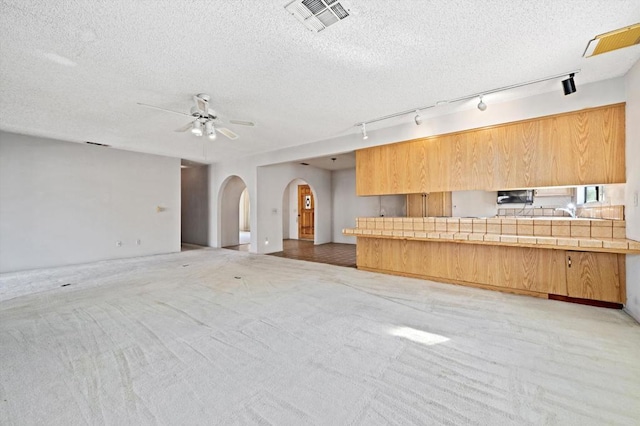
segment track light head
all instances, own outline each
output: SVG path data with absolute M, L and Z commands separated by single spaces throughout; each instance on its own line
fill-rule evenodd
M 484 111 L 487 109 L 487 105 L 483 102 L 483 95 L 479 96 L 480 101 L 479 102 L 477 106 L 477 107 L 480 111 Z
M 193 123 L 191 131 L 195 136 L 202 136 L 203 132 L 202 131 L 202 125 L 199 120 L 195 120 Z
M 362 136 L 363 140 L 367 140 L 368 138 L 368 137 L 366 129 L 366 123 L 362 123 Z
M 416 110 L 416 114 L 414 118 L 415 124 L 417 125 L 421 125 L 423 122 L 423 120 L 418 110 Z
M 576 92 L 576 88 L 574 78 L 574 73 L 570 74 L 568 79 L 563 80 L 562 83 L 564 94 L 565 96 Z

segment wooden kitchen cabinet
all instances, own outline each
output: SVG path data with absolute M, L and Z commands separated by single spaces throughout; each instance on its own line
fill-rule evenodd
M 625 303 L 625 296 L 624 292 L 625 256 L 619 254 L 609 253 L 566 251 L 566 263 L 567 295 L 571 297 L 620 303 Z
M 622 304 L 626 302 L 625 254 L 617 253 L 572 251 L 526 247 L 493 245 L 489 243 L 469 244 L 465 242 L 432 241 L 379 236 L 358 237 L 357 246 L 357 268 L 366 270 L 413 277 L 551 298 L 561 297 L 559 300 L 584 299 Z
M 406 196 L 407 212 L 406 217 L 427 217 L 428 213 L 426 205 L 426 194 L 407 194 Z
M 426 217 L 430 216 L 434 217 L 450 217 L 452 214 L 452 203 L 451 192 L 435 192 L 437 193 L 423 194 L 407 194 L 406 198 L 407 208 L 407 217 Z
M 625 105 L 622 103 L 455 133 L 356 150 L 356 190 L 358 195 L 410 194 L 470 190 L 490 190 L 615 183 L 625 183 Z
M 368 237 L 359 237 L 357 243 L 357 268 L 366 270 L 480 287 L 545 297 L 549 294 L 566 295 L 566 269 L 564 263 L 564 251 L 556 250 L 475 244 L 463 244 L 452 242 L 440 242 Z

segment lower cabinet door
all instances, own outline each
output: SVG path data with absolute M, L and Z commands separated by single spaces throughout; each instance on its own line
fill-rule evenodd
M 624 283 L 621 277 L 618 255 L 614 253 L 580 252 L 566 251 L 567 281 L 567 290 L 568 296 L 578 298 L 606 301 L 610 302 L 623 303 L 621 287 Z

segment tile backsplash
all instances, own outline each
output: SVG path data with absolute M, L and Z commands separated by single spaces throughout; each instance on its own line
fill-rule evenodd
M 603 206 L 581 206 L 576 209 L 577 217 L 599 219 L 624 220 L 624 205 L 605 205 Z M 558 211 L 554 208 L 547 208 L 543 207 L 539 208 L 529 207 L 521 208 L 498 208 L 497 213 L 498 217 L 508 216 L 559 217 L 569 217 L 570 215 L 564 211 Z

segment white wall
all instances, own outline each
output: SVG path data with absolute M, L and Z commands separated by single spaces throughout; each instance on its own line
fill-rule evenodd
M 242 179 L 237 176 L 232 176 L 224 181 L 219 199 L 221 223 L 221 238 L 220 247 L 234 246 L 239 244 L 240 220 L 240 200 L 244 191 L 247 187 Z
M 250 253 L 270 253 L 282 250 L 283 228 L 283 195 L 290 182 L 295 179 L 301 179 L 307 182 L 313 190 L 316 203 L 315 230 L 315 244 L 331 243 L 331 172 L 313 167 L 287 163 L 261 167 L 257 167 L 254 159 L 249 158 L 240 161 L 213 165 L 210 175 L 210 201 L 212 205 L 210 209 L 210 241 L 212 246 L 220 248 L 222 240 L 222 191 L 227 179 L 231 176 L 238 176 L 243 180 L 249 191 L 251 207 L 251 238 Z
M 559 83 L 552 92 L 516 99 L 501 99 L 502 96 L 508 96 L 509 92 L 497 94 L 495 99 L 485 98 L 489 108 L 482 112 L 476 108 L 477 100 L 442 106 L 420 112 L 424 119 L 422 125 L 416 126 L 410 115 L 367 126 L 369 138 L 364 141 L 361 136 L 360 129 L 354 126 L 343 134 L 334 138 L 288 148 L 262 153 L 243 159 L 243 164 L 254 164 L 259 166 L 318 157 L 329 156 L 371 146 L 379 145 L 505 123 L 622 102 L 626 99 L 625 80 L 622 77 L 588 84 L 578 84 L 577 92 L 569 96 L 564 96 Z
M 457 217 L 494 217 L 497 213 L 497 206 L 496 202 L 497 196 L 497 191 L 452 191 L 452 216 Z
M 626 194 L 626 184 L 612 184 L 608 185 L 604 185 L 604 199 L 601 205 L 621 205 L 625 204 Z M 629 162 L 627 158 L 627 165 Z
M 283 239 L 288 239 L 292 238 L 290 232 L 290 225 L 293 219 L 291 215 L 290 206 L 290 191 L 285 190 L 283 197 L 282 204 L 282 213 L 283 211 L 282 217 L 283 221 L 282 225 L 283 233 Z
M 107 259 L 122 258 L 180 251 L 180 159 L 129 152 L 62 141 L 0 132 L 0 272 L 12 271 L 75 264 Z M 159 205 L 164 211 L 156 211 Z M 121 247 L 115 244 L 121 240 Z
M 251 231 L 250 251 L 255 252 L 257 233 L 253 231 L 257 229 L 258 205 L 256 195 L 256 168 L 250 161 L 244 161 L 240 162 L 230 162 L 222 164 L 210 165 L 209 182 L 209 241 L 210 246 L 215 247 L 222 247 L 226 245 L 223 241 L 223 222 L 227 222 L 226 216 L 235 214 L 239 216 L 239 207 L 234 205 L 232 201 L 223 203 L 224 190 L 226 185 L 233 176 L 239 177 L 245 184 L 249 194 L 250 204 L 250 227 Z M 233 224 L 225 226 L 228 229 L 232 228 Z
M 376 217 L 381 215 L 381 210 L 386 217 L 405 216 L 406 197 L 402 195 L 359 197 L 356 194 L 356 178 L 355 169 L 346 169 L 332 172 L 332 193 L 334 209 L 332 215 L 333 228 L 332 235 L 333 242 L 340 243 L 356 244 L 356 237 L 342 235 L 342 229 L 355 227 L 355 217 Z
M 640 62 L 639 60 L 625 76 L 627 96 L 626 113 L 626 169 L 627 181 L 625 191 L 625 211 L 627 238 L 640 241 L 640 208 L 636 202 L 640 192 Z M 640 323 L 640 255 L 627 255 L 626 265 L 627 289 L 627 298 L 626 311 L 632 315 Z
M 241 194 L 239 205 L 239 230 L 242 232 L 250 232 L 250 203 L 248 191 L 245 185 L 245 188 Z
M 287 233 L 283 231 L 283 191 L 287 184 L 295 178 L 303 178 L 317 191 L 323 192 L 331 201 L 329 214 L 321 218 L 316 230 L 321 229 L 321 236 L 316 238 L 316 243 L 342 239 L 337 233 L 343 226 L 337 222 L 332 225 L 327 216 L 337 220 L 343 206 L 336 203 L 336 198 L 331 192 L 331 178 L 327 171 L 288 163 L 315 157 L 328 156 L 365 147 L 470 129 L 616 103 L 626 101 L 625 81 L 623 77 L 590 84 L 580 84 L 576 93 L 565 97 L 559 88 L 551 92 L 525 98 L 505 100 L 492 99 L 488 109 L 483 112 L 478 111 L 474 102 L 448 106 L 447 114 L 435 117 L 428 114 L 437 114 L 443 111 L 440 107 L 425 111 L 423 125 L 417 127 L 409 117 L 403 117 L 368 127 L 369 140 L 363 140 L 358 129 L 354 128 L 335 138 L 253 155 L 238 161 L 216 163 L 212 170 L 210 184 L 211 204 L 210 241 L 213 246 L 220 246 L 220 226 L 217 200 L 222 182 L 231 175 L 238 175 L 246 182 L 251 198 L 251 228 L 257 231 L 251 233 L 251 252 L 262 253 L 277 251 L 281 248 L 281 239 Z M 320 188 L 306 176 L 314 176 L 320 183 Z M 386 216 L 402 216 L 404 212 L 396 213 L 386 212 Z M 364 200 L 364 204 L 376 202 Z M 271 244 L 265 245 L 267 237 Z M 390 127 L 379 128 L 382 124 Z M 324 209 L 328 204 L 320 204 Z
M 199 166 L 195 167 L 187 167 L 181 169 L 181 240 L 186 243 L 207 246 L 209 233 L 209 218 L 208 185 L 209 181 L 208 174 L 208 166 Z
M 282 222 L 282 203 L 283 195 L 293 179 L 300 179 L 309 184 L 313 192 L 315 205 L 315 244 L 320 244 L 331 242 L 331 217 L 332 209 L 331 186 L 331 172 L 310 166 L 304 166 L 290 163 L 259 167 L 257 171 L 258 214 L 256 218 L 257 224 L 257 245 L 254 252 L 261 253 L 281 252 L 283 235 Z M 292 238 L 290 222 L 290 238 Z M 297 191 L 295 197 L 297 201 Z M 290 203 L 292 198 L 290 193 Z

